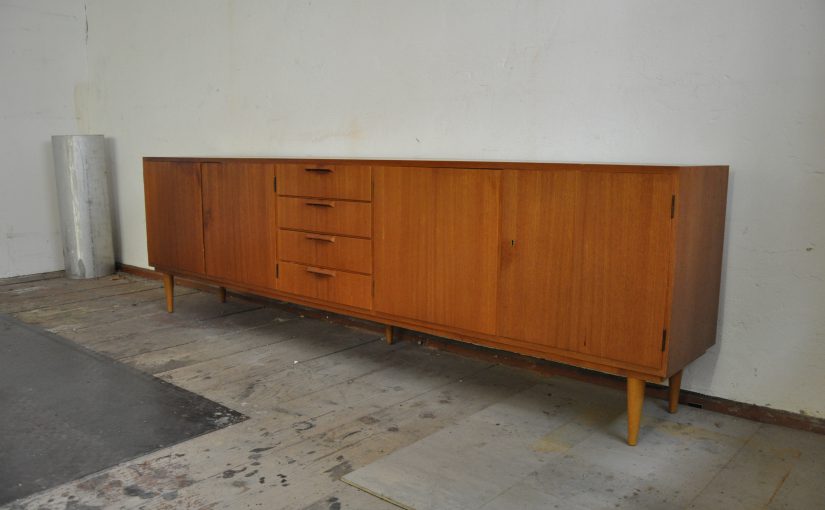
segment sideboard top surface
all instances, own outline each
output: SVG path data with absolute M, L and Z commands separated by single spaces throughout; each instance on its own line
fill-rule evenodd
M 281 163 L 323 165 L 349 165 L 394 166 L 445 168 L 501 169 L 544 170 L 585 170 L 589 169 L 601 171 L 632 172 L 671 173 L 684 169 L 699 168 L 713 168 L 726 169 L 728 165 L 678 165 L 656 164 L 605 163 L 569 162 L 531 162 L 497 161 L 435 160 L 429 160 L 355 159 L 298 158 L 235 157 L 234 157 L 143 157 L 144 162 L 163 161 L 190 162 L 228 162 Z

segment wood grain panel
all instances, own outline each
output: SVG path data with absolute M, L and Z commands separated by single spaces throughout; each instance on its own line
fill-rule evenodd
M 372 205 L 368 203 L 329 199 L 294 198 L 280 196 L 278 200 L 278 212 L 279 226 L 282 228 L 361 237 L 370 237 L 372 233 Z
M 680 169 L 676 209 L 676 232 L 672 305 L 671 312 L 668 375 L 673 375 L 699 356 L 715 343 L 718 319 L 723 252 L 728 176 L 728 167 L 687 167 Z
M 665 321 L 672 238 L 671 201 L 674 185 L 673 176 L 665 174 L 643 174 L 582 171 L 580 177 L 576 233 L 577 256 L 574 270 L 577 280 L 574 300 L 580 353 L 657 368 L 662 364 L 662 337 Z
M 229 163 L 204 163 L 203 174 L 204 220 L 207 274 L 216 278 L 260 287 L 275 288 L 276 240 L 276 229 L 275 212 L 276 196 L 273 185 L 274 169 L 273 164 L 233 162 Z
M 322 163 L 282 164 L 277 166 L 279 195 L 346 199 L 371 201 L 372 189 L 371 167 L 367 166 L 326 164 Z
M 498 237 L 499 227 L 500 171 L 494 170 L 451 169 L 444 168 L 374 167 L 375 209 L 374 267 L 375 271 L 375 308 L 384 313 L 487 333 L 495 333 L 497 276 L 499 257 Z
M 502 172 L 502 204 L 501 265 L 498 312 L 498 335 L 560 349 L 575 350 L 577 346 L 573 304 L 575 279 L 574 271 L 577 198 L 578 171 L 559 171 L 553 172 L 508 170 Z
M 598 171 L 638 173 L 669 173 L 681 167 L 676 165 L 609 164 L 601 163 L 571 163 L 500 161 L 494 161 L 426 160 L 358 159 L 332 158 L 266 158 L 210 157 L 207 161 L 216 162 L 233 162 L 237 161 L 278 164 L 316 166 L 335 165 L 379 167 L 400 167 L 466 169 L 481 169 L 502 170 L 506 169 L 523 170 L 535 170 L 550 171 L 562 169 L 586 169 L 598 167 Z M 143 157 L 144 161 L 167 161 L 200 162 L 205 158 L 187 157 Z
M 201 164 L 197 162 L 180 162 L 146 161 L 144 165 L 144 183 L 149 265 L 167 270 L 175 269 L 198 274 L 205 274 L 201 186 Z
M 344 305 L 367 309 L 372 308 L 372 280 L 370 276 L 337 270 L 332 270 L 305 265 L 281 262 L 279 271 L 278 290 L 284 292 Z
M 726 200 L 727 167 L 418 161 L 144 158 L 150 261 L 162 271 L 416 330 L 652 381 L 679 371 L 715 342 Z M 201 165 L 211 174 L 214 165 L 287 165 L 306 172 L 303 167 L 369 168 L 334 185 L 311 184 L 329 172 L 290 180 L 298 185 L 288 189 L 290 179 L 277 183 L 283 193 L 269 203 L 270 219 L 282 208 L 282 241 L 289 250 L 280 264 L 285 278 L 277 279 L 275 288 L 222 268 L 237 267 L 234 256 L 249 262 L 262 253 L 251 244 L 264 230 L 260 224 L 244 236 L 252 255 L 232 253 L 235 243 L 211 241 L 218 229 L 226 239 L 255 212 L 236 212 L 235 227 L 214 227 L 214 208 L 201 202 Z M 221 204 L 249 200 L 243 191 L 204 183 L 210 204 L 216 193 Z M 306 233 L 334 237 L 341 242 L 340 252 L 307 246 Z M 208 264 L 203 254 L 205 222 L 211 239 L 207 242 L 228 254 L 225 260 Z M 372 284 L 367 246 L 374 242 L 375 310 L 371 309 Z M 670 197 L 675 193 L 677 218 L 670 220 Z M 274 245 L 279 234 L 272 222 L 266 231 Z M 322 207 L 332 201 L 336 214 L 308 207 Z M 668 344 L 662 353 L 662 329 L 668 328 Z M 374 175 L 375 197 L 365 175 Z M 272 182 L 261 178 L 261 188 L 272 190 Z M 316 201 L 322 205 L 308 206 L 304 201 Z
M 354 238 L 338 235 L 318 234 L 300 231 L 284 230 L 280 229 L 278 235 L 279 256 L 281 260 L 368 274 L 372 274 L 372 242 L 368 239 Z

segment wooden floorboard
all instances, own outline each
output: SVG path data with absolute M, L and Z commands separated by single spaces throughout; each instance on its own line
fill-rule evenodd
M 8 509 L 92 509 L 263 508 L 309 510 L 388 510 L 396 506 L 342 483 L 341 477 L 446 428 L 456 426 L 489 407 L 531 389 L 542 388 L 549 378 L 526 370 L 422 348 L 410 341 L 387 345 L 379 333 L 310 318 L 234 298 L 223 304 L 212 294 L 178 287 L 175 313 L 168 315 L 159 282 L 131 276 L 114 279 L 71 281 L 61 278 L 0 282 L 0 310 L 11 310 L 17 317 L 56 332 L 80 344 L 249 415 L 247 421 L 147 455 L 12 504 Z M 596 387 L 578 390 L 589 398 L 572 398 L 562 392 L 553 398 L 579 419 L 553 431 L 546 440 L 556 446 L 583 444 L 624 410 L 622 392 Z M 758 425 L 721 415 L 715 425 L 725 436 L 760 439 L 734 459 L 730 471 L 721 470 L 693 506 L 711 508 L 717 503 L 734 504 L 727 494 L 738 473 L 760 463 L 759 446 L 767 441 Z M 754 472 L 753 476 L 771 486 L 775 503 L 791 505 L 811 497 L 802 484 L 822 472 L 822 464 L 805 465 L 805 471 L 791 469 L 791 463 L 779 463 L 769 472 Z M 506 501 L 551 501 L 540 488 L 523 482 L 521 492 L 503 495 Z M 691 426 L 684 415 L 660 415 L 655 407 L 645 427 Z M 600 439 L 616 446 L 617 455 L 626 449 L 619 429 Z M 754 488 L 753 501 L 764 501 L 767 489 Z M 647 445 L 629 457 L 643 463 Z M 792 481 L 783 488 L 772 483 L 779 475 Z M 815 443 L 794 445 L 793 451 L 816 449 Z
M 49 283 L 63 298 L 37 288 L 17 316 L 56 331 L 84 345 L 247 413 L 250 421 L 186 443 L 30 499 L 25 505 L 31 508 L 82 504 L 120 508 L 167 508 L 205 505 L 241 507 L 265 504 L 277 490 L 280 508 L 303 508 L 335 498 L 341 508 L 357 508 L 360 500 L 374 508 L 387 508 L 385 503 L 360 493 L 347 503 L 353 492 L 338 481 L 338 477 L 360 461 L 338 459 L 345 454 L 364 462 L 385 450 L 413 441 L 421 435 L 531 382 L 531 377 L 513 379 L 507 370 L 482 362 L 424 350 L 410 343 L 387 346 L 376 332 L 353 329 L 241 301 L 222 304 L 208 294 L 192 291 L 178 296 L 175 314 L 165 314 L 159 288 L 133 292 L 115 292 L 109 288 L 130 283 L 86 282 L 73 291 L 71 285 Z M 141 487 L 143 497 L 125 494 L 122 487 Z M 468 394 L 457 407 L 451 395 Z M 453 413 L 443 413 L 439 407 L 454 406 Z M 245 476 L 226 474 L 236 470 Z
M 78 288 L 54 285 L 36 286 L 0 291 L 0 312 L 7 313 L 18 313 L 30 311 L 57 304 L 63 305 L 84 303 L 145 289 L 158 287 L 157 282 L 145 281 L 135 281 L 131 278 L 114 278 L 95 280 L 81 280 L 77 282 Z M 44 283 L 63 282 L 65 280 L 48 280 Z
M 162 288 L 140 285 L 118 287 L 119 293 L 113 295 L 109 292 L 104 299 L 95 299 L 41 307 L 34 309 L 14 313 L 15 317 L 31 324 L 36 324 L 56 333 L 64 331 L 77 331 L 95 326 L 114 324 L 124 319 L 151 314 L 157 314 L 163 311 L 164 294 Z M 184 291 L 183 294 L 191 293 L 195 291 Z
M 0 288 L 21 283 L 41 281 L 52 279 L 63 278 L 65 273 L 62 271 L 57 271 L 42 273 L 38 273 L 0 279 Z
M 133 338 L 146 336 L 177 328 L 189 328 L 208 327 L 209 321 L 250 311 L 261 307 L 234 302 L 222 304 L 214 296 L 200 292 L 194 292 L 176 298 L 176 309 L 174 314 L 167 313 L 164 304 L 160 301 L 155 302 L 141 310 L 136 310 L 137 313 L 112 323 L 103 322 L 67 332 L 66 336 L 87 346 L 96 346 L 96 350 L 118 353 L 121 346 L 127 347 L 122 355 L 128 355 L 128 346 L 134 346 L 135 352 L 142 352 L 141 342 L 135 343 Z M 173 339 L 173 335 L 168 336 Z

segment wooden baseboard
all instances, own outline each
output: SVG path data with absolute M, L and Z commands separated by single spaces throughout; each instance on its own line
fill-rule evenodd
M 404 329 L 396 328 L 395 341 L 403 340 L 415 342 L 424 347 L 449 352 L 490 362 L 530 370 L 549 376 L 561 376 L 593 384 L 625 390 L 625 378 L 594 371 L 457 341 Z M 682 389 L 680 396 L 680 404 L 765 423 L 773 424 L 825 435 L 825 419 L 716 397 Z M 277 307 L 293 313 L 377 332 L 383 334 L 385 325 L 250 294 L 231 292 L 229 294 L 251 301 Z M 150 269 L 118 263 L 116 267 L 119 271 L 151 279 L 161 279 L 161 274 Z M 176 284 L 218 294 L 218 287 L 204 284 L 195 280 L 176 277 Z M 648 383 L 645 395 L 667 401 L 668 395 L 667 386 Z
M 426 335 L 411 331 L 404 330 L 395 334 L 397 340 L 415 340 L 428 347 L 501 364 L 527 369 L 546 375 L 557 375 L 624 391 L 627 387 L 625 378 L 617 376 L 511 353 Z M 708 410 L 763 423 L 778 425 L 825 435 L 825 419 L 731 400 L 682 389 L 680 393 L 679 404 L 696 408 Z M 647 382 L 645 395 L 666 401 L 668 401 L 668 386 Z

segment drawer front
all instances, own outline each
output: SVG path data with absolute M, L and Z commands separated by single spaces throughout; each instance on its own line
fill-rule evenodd
M 338 270 L 330 270 L 299 264 L 280 262 L 278 289 L 284 292 L 344 305 L 366 309 L 372 309 L 372 277 Z
M 277 166 L 278 186 L 279 195 L 346 199 L 367 201 L 371 201 L 371 168 L 362 166 L 338 165 L 282 164 Z
M 284 197 L 278 197 L 278 221 L 279 227 L 283 228 L 362 237 L 370 237 L 372 228 L 371 207 L 370 203 L 323 199 Z
M 297 231 L 279 230 L 278 237 L 279 256 L 281 260 L 362 273 L 372 274 L 372 248 L 370 240 L 325 234 L 319 234 Z

